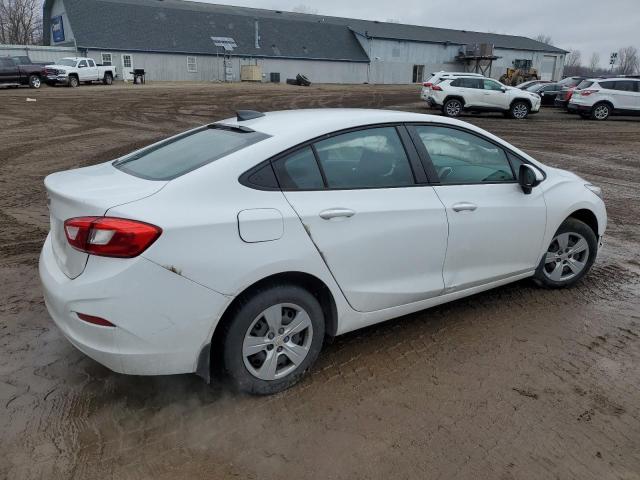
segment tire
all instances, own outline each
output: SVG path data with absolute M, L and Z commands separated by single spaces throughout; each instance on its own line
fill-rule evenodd
M 37 89 L 41 88 L 42 82 L 40 77 L 41 76 L 33 74 L 35 75 L 30 75 L 28 82 L 30 88 Z
M 609 104 L 605 103 L 600 103 L 595 105 L 594 105 L 591 111 L 590 117 L 594 120 L 603 121 L 607 120 L 611 114 L 611 108 Z
M 460 116 L 462 112 L 463 108 L 462 102 L 458 99 L 450 99 L 445 102 L 442 108 L 442 111 L 445 116 L 454 118 Z
M 224 371 L 237 390 L 254 395 L 268 395 L 283 391 L 297 383 L 316 360 L 324 343 L 325 323 L 324 313 L 317 299 L 310 292 L 300 287 L 286 284 L 266 287 L 256 292 L 250 297 L 240 302 L 224 327 L 222 351 Z M 291 325 L 299 320 L 304 323 L 304 330 Z M 289 332 L 287 328 L 294 328 L 294 333 Z
M 515 119 L 520 120 L 526 119 L 529 114 L 530 109 L 529 105 L 525 102 L 521 101 L 515 101 L 511 106 L 510 110 L 510 114 L 511 118 Z
M 538 285 L 549 288 L 565 288 L 573 286 L 581 280 L 590 270 L 596 258 L 598 246 L 597 233 L 583 222 L 574 218 L 567 218 L 559 228 L 547 250 L 542 258 L 534 276 L 534 280 Z
M 579 114 L 581 118 L 586 120 L 591 119 L 591 114 L 589 113 L 580 112 Z
M 103 84 L 108 86 L 112 85 L 113 81 L 113 78 L 111 74 L 108 73 L 104 76 L 103 80 Z
M 70 76 L 69 79 L 69 87 L 71 88 L 75 88 L 79 87 L 80 83 L 78 78 L 74 76 Z
M 302 86 L 306 86 L 307 87 L 311 85 L 311 83 L 305 75 L 299 74 L 298 74 L 296 78 L 298 84 Z

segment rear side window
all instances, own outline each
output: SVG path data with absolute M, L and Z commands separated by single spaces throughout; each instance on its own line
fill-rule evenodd
M 473 184 L 507 182 L 515 182 L 515 177 L 505 151 L 501 148 L 475 135 L 456 129 L 445 127 L 417 126 L 416 130 L 427 150 L 437 173 L 440 183 L 445 184 Z
M 613 81 L 603 81 L 599 83 L 602 89 L 614 89 L 615 85 L 615 82 Z
M 122 171 L 138 177 L 151 180 L 166 181 L 176 178 L 235 152 L 268 138 L 265 134 L 252 131 L 245 131 L 217 126 L 203 128 L 187 133 L 123 158 L 115 162 L 114 166 Z
M 483 83 L 482 85 L 481 79 L 469 78 L 459 78 L 451 82 L 452 86 L 464 88 L 475 88 L 479 89 L 483 88 Z
M 316 190 L 324 188 L 324 183 L 315 156 L 311 147 L 306 147 L 285 157 L 281 158 L 274 162 L 274 169 L 281 188 L 285 190 Z
M 319 162 L 325 176 L 328 188 L 339 189 L 374 188 L 384 188 L 410 186 L 415 184 L 413 175 L 408 158 L 396 129 L 392 127 L 383 127 L 356 131 L 343 134 L 318 142 L 315 146 Z

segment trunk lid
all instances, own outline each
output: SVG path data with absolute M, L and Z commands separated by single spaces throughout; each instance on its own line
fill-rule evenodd
M 52 247 L 57 264 L 65 275 L 72 279 L 83 273 L 89 254 L 76 250 L 69 245 L 64 230 L 64 221 L 73 217 L 93 216 L 103 216 L 110 208 L 151 196 L 163 188 L 167 182 L 145 180 L 125 173 L 117 169 L 109 163 L 51 174 L 44 180 L 47 192 L 50 218 Z

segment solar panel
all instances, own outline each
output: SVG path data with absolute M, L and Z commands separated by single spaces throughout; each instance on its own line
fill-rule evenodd
M 237 44 L 233 38 L 229 37 L 213 37 L 212 35 L 211 39 L 217 47 L 221 47 L 225 49 L 225 51 L 233 51 L 234 48 L 237 48 Z

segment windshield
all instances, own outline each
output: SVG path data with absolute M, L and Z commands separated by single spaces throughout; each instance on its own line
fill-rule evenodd
M 60 65 L 74 67 L 76 66 L 76 61 L 71 59 L 61 59 L 56 62 L 57 65 Z
M 249 130 L 245 131 L 238 129 L 220 126 L 210 126 L 189 132 L 118 160 L 113 164 L 117 168 L 132 175 L 150 180 L 171 180 L 265 139 L 269 136 Z

